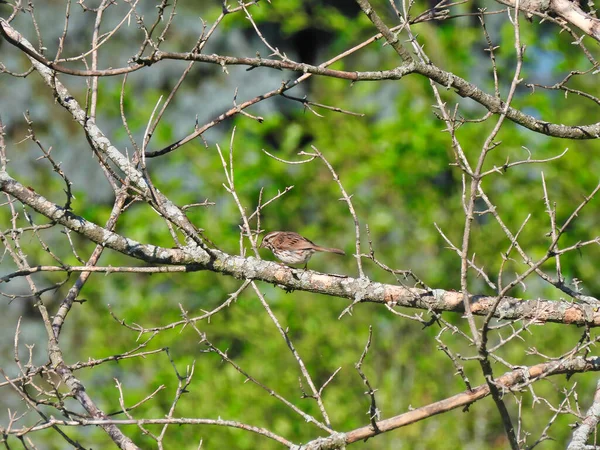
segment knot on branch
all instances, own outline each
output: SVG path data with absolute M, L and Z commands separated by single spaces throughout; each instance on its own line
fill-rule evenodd
M 521 0 L 519 3 L 519 9 L 527 11 L 547 12 L 550 8 L 551 4 L 551 0 Z
M 330 435 L 331 436 L 316 439 L 304 445 L 293 447 L 292 446 L 292 450 L 325 450 L 344 449 L 346 445 L 346 439 L 347 437 L 345 433 L 334 433 Z

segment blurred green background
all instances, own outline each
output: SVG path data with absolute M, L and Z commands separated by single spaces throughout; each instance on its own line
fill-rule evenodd
M 459 247 L 463 234 L 462 180 L 444 123 L 437 118 L 429 80 L 411 75 L 400 81 L 358 83 L 314 77 L 288 94 L 364 114 L 362 118 L 319 109 L 320 118 L 297 102 L 278 97 L 260 103 L 247 112 L 264 118 L 263 124 L 242 115 L 220 124 L 195 141 L 147 164 L 155 186 L 179 206 L 208 199 L 217 205 L 189 210 L 188 215 L 224 252 L 239 253 L 239 214 L 235 201 L 222 187 L 225 179 L 216 144 L 228 152 L 234 125 L 235 184 L 241 201 L 249 212 L 255 209 L 262 188 L 264 201 L 292 184 L 295 188 L 262 212 L 263 230 L 294 230 L 322 245 L 343 248 L 349 256 L 315 255 L 308 266 L 313 270 L 357 276 L 354 252 L 354 223 L 326 166 L 318 160 L 302 165 L 285 165 L 267 156 L 262 149 L 286 160 L 299 160 L 298 152 L 317 147 L 334 167 L 352 199 L 362 227 L 364 253 L 369 251 L 364 225 L 369 226 L 376 256 L 393 268 L 410 269 L 433 289 L 460 289 L 460 260 L 435 229 L 434 222 Z M 453 395 L 466 389 L 453 365 L 438 347 L 439 324 L 428 327 L 393 315 L 380 305 L 362 304 L 338 320 L 349 301 L 297 291 L 290 293 L 260 282 L 259 287 L 292 340 L 318 387 L 339 367 L 343 368 L 323 393 L 335 430 L 348 431 L 368 424 L 369 396 L 354 367 L 367 341 L 369 325 L 373 326 L 373 344 L 363 366 L 384 419 Z M 161 275 L 124 274 L 92 275 L 67 321 L 61 341 L 68 363 L 130 351 L 145 338 L 115 322 L 108 311 L 128 323 L 152 328 L 182 319 L 179 305 L 193 317 L 220 305 L 242 282 L 210 272 Z M 22 113 L 28 109 L 38 136 L 74 183 L 74 212 L 98 224 L 106 223 L 114 197 L 80 129 L 55 101 L 36 73 L 24 79 L 1 74 L 0 106 L 7 133 L 10 175 L 62 205 L 64 185 L 31 141 L 22 141 L 28 132 Z M 542 171 L 560 224 L 598 183 L 597 142 L 550 139 L 506 122 L 496 140 L 503 143 L 488 156 L 486 168 L 525 158 L 544 159 L 569 150 L 563 158 L 543 165 L 524 165 L 487 177 L 482 184 L 513 233 L 531 215 L 519 241 L 533 259 L 545 255 L 548 244 L 549 219 L 543 202 Z M 209 352 L 191 328 L 177 328 L 154 337 L 145 350 L 168 347 L 180 374 L 195 363 L 195 378 L 178 405 L 174 416 L 234 420 L 267 428 L 298 444 L 324 434 Z M 301 398 L 299 366 L 254 293 L 249 289 L 230 307 L 197 326 L 211 341 L 251 375 L 314 416 L 320 417 L 315 401 Z M 288 0 L 249 8 L 266 39 L 293 59 L 317 65 L 375 34 L 374 28 L 352 2 Z M 521 21 L 521 40 L 526 45 L 524 77 L 513 106 L 551 123 L 584 124 L 597 116 L 597 105 L 579 96 L 523 87 L 525 83 L 554 84 L 572 70 L 587 70 L 590 63 L 555 26 Z M 238 104 L 299 76 L 291 72 L 228 66 L 226 75 L 219 66 L 197 65 L 191 72 L 153 137 L 150 147 L 155 151 L 192 132 L 196 119 L 203 125 L 231 107 L 236 87 Z M 353 445 L 370 449 L 500 449 L 508 446 L 497 409 L 489 398 L 472 405 L 467 412 L 456 410 Z M 137 418 L 163 418 L 167 413 L 177 387 L 177 378 L 165 352 L 142 359 L 124 360 L 77 372 L 92 397 L 106 413 L 120 409 L 114 378 L 122 383 L 127 406 L 136 403 L 162 384 L 166 388 L 131 413 Z M 474 82 L 491 94 L 494 88 L 487 46 L 477 17 L 467 16 L 444 22 L 418 24 L 413 29 L 434 64 Z M 170 92 L 186 63 L 164 62 L 128 76 L 124 106 L 129 125 L 139 143 L 156 102 Z M 532 391 L 557 408 L 574 382 L 584 411 L 593 398 L 596 375 L 586 374 L 571 378 L 551 377 L 522 394 L 522 430 L 528 431 L 527 445 L 539 439 L 554 413 L 544 402 L 535 404 Z M 2 368 L 14 376 L 13 343 L 17 316 L 24 316 L 19 351 L 27 358 L 26 344 L 34 344 L 34 363 L 46 362 L 45 334 L 32 300 L 5 301 L 0 323 Z M 276 442 L 244 431 L 210 426 L 170 426 L 165 448 L 225 449 L 282 448 Z M 573 327 L 548 325 L 533 327 L 497 352 L 512 365 L 533 365 L 546 360 L 526 353 L 532 347 L 553 358 L 572 348 L 585 330 Z M 270 55 L 242 13 L 227 15 L 203 52 L 240 56 Z M 222 10 L 216 2 L 181 2 L 163 50 L 186 51 L 194 44 L 205 20 L 210 26 Z M 470 250 L 495 282 L 509 241 L 490 215 L 475 220 Z M 139 241 L 167 247 L 174 245 L 166 226 L 150 207 L 135 203 L 120 219 L 116 231 Z M 97 122 L 118 149 L 134 152 L 120 120 L 119 105 L 122 77 L 101 79 Z M 496 52 L 502 94 L 506 94 L 515 66 L 514 31 L 505 13 L 485 18 Z M 598 247 L 586 247 L 561 258 L 566 281 L 579 280 L 585 293 L 598 296 Z M 383 70 L 401 64 L 394 52 L 380 41 L 332 66 L 343 70 Z M 100 52 L 100 66 L 122 67 L 136 51 L 141 34 L 133 24 L 122 29 Z M 63 24 L 65 1 L 47 1 L 34 9 L 49 55 L 54 55 Z M 73 6 L 67 49 L 69 57 L 88 49 L 94 16 Z M 595 199 L 579 215 L 561 241 L 562 247 L 599 236 Z M 473 165 L 497 117 L 481 123 L 465 123 L 457 135 Z M 558 415 L 538 449 L 563 448 L 571 435 L 572 415 Z M 532 276 L 510 294 L 515 297 L 560 299 L 563 295 Z M 78 264 L 63 233 L 57 227 L 40 234 L 65 264 Z M 112 444 L 102 431 L 91 429 L 64 429 L 85 447 L 104 448 Z M 443 89 L 444 100 L 468 119 L 482 118 L 486 110 Z M 21 240 L 31 265 L 56 263 L 31 234 Z M 1 61 L 12 71 L 25 71 L 26 59 L 5 42 L 0 42 Z M 455 353 L 471 357 L 476 353 L 460 335 L 445 331 L 440 338 Z M 6 424 L 6 409 L 24 410 L 17 395 L 5 388 L 0 400 L 0 417 Z M 66 448 L 54 431 L 32 435 L 39 448 Z M 42 296 L 53 312 L 76 277 Z M 85 79 L 59 76 L 81 103 L 85 101 Z M 154 442 L 134 426 L 121 428 L 142 448 L 153 448 Z M 365 269 L 370 279 L 395 284 L 395 278 L 364 260 Z M 105 251 L 99 265 L 138 265 L 136 261 Z M 574 77 L 570 87 L 594 93 L 597 85 L 593 76 Z M 120 3 L 106 12 L 105 32 L 123 16 L 127 6 Z M 20 13 L 12 25 L 36 43 L 28 16 Z M 473 360 L 463 364 L 473 386 L 484 383 L 477 363 Z M 526 267 L 515 254 L 504 268 L 506 281 Z M 386 1 L 372 2 L 390 26 L 396 23 Z M 472 293 L 493 293 L 473 272 L 469 285 Z M 35 275 L 39 288 L 64 280 L 60 274 Z M 1 287 L 5 293 L 28 293 L 23 279 Z M 94 246 L 73 235 L 79 253 L 85 260 Z M 154 1 L 139 7 L 148 22 L 155 20 Z M 453 9 L 454 13 L 477 12 L 478 3 L 466 3 Z M 444 318 L 468 333 L 465 320 L 447 313 Z M 519 409 L 514 396 L 505 397 L 515 423 Z M 0 212 L 3 229 L 10 228 L 10 210 L 4 205 Z M 2 274 L 15 270 L 8 256 L 3 256 Z M 416 1 L 413 16 L 432 5 Z M 492 344 L 511 333 L 505 328 L 493 336 Z M 509 369 L 499 362 L 494 368 L 498 376 Z M 36 224 L 48 222 L 43 217 L 30 212 Z M 542 268 L 554 275 L 553 261 Z M 22 214 L 18 226 L 28 226 Z M 265 249 L 262 258 L 274 259 Z

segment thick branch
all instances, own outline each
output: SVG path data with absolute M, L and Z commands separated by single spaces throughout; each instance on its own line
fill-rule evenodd
M 355 81 L 366 81 L 399 80 L 407 75 L 415 73 L 422 75 L 448 88 L 453 88 L 460 96 L 471 99 L 480 104 L 492 113 L 497 114 L 504 112 L 506 105 L 500 98 L 487 93 L 468 81 L 450 72 L 445 71 L 434 65 L 417 62 L 408 63 L 391 70 L 364 72 L 346 72 L 327 69 L 319 66 L 258 58 L 243 58 L 215 55 L 157 52 L 152 58 L 156 60 L 166 59 L 187 60 L 223 65 L 245 65 L 253 67 L 267 67 L 292 70 L 306 73 L 310 73 Z M 506 111 L 506 117 L 512 121 L 535 132 L 554 137 L 570 139 L 597 139 L 600 135 L 600 122 L 588 125 L 571 126 L 562 124 L 557 124 L 538 119 L 510 106 Z
M 4 171 L 0 171 L 0 191 L 6 192 L 44 216 L 84 236 L 94 242 L 121 253 L 148 263 L 161 264 L 189 264 L 189 270 L 209 270 L 242 279 L 259 280 L 279 285 L 288 290 L 300 290 L 355 300 L 407 307 L 439 312 L 448 311 L 464 314 L 463 297 L 461 293 L 453 291 L 419 289 L 381 283 L 339 275 L 329 275 L 307 270 L 298 270 L 254 258 L 245 258 L 214 250 L 209 254 L 199 247 L 189 246 L 184 249 L 169 249 L 141 243 L 107 230 L 72 213 L 53 203 L 13 179 Z M 600 326 L 600 311 L 591 306 L 551 300 L 527 300 L 505 297 L 498 305 L 493 315 L 496 319 L 513 320 L 531 320 L 578 325 Z M 468 302 L 474 315 L 486 316 L 492 310 L 497 297 L 473 295 Z
M 148 244 L 143 244 L 110 231 L 78 216 L 38 194 L 32 189 L 24 186 L 12 178 L 4 171 L 0 171 L 0 190 L 9 194 L 16 198 L 23 204 L 28 206 L 49 219 L 79 233 L 92 241 L 123 254 L 151 263 L 164 264 L 188 264 L 194 262 L 192 258 L 179 249 L 167 249 Z
M 569 23 L 577 27 L 596 40 L 600 42 L 600 20 L 590 15 L 581 9 L 578 1 L 560 0 L 521 0 L 519 3 L 519 9 L 526 12 L 542 15 L 550 14 L 560 17 Z M 518 3 L 514 0 L 499 0 L 499 2 L 506 5 L 514 8 Z
M 567 450 L 583 450 L 586 448 L 586 444 L 589 438 L 596 430 L 600 419 L 600 380 L 598 380 L 593 402 L 591 406 L 588 410 L 586 416 L 578 428 L 574 430 L 572 439 L 567 448 Z
M 469 405 L 489 395 L 490 391 L 488 385 L 484 384 L 448 398 L 388 419 L 377 422 L 377 432 L 371 425 L 356 429 L 352 431 L 327 438 L 322 438 L 300 447 L 300 450 L 317 450 L 341 448 L 345 445 L 364 440 L 374 436 L 379 433 L 388 431 L 409 425 L 418 421 L 461 407 Z M 552 375 L 577 373 L 591 371 L 600 371 L 600 358 L 596 357 L 587 359 L 582 357 L 577 357 L 570 360 L 544 363 L 527 368 L 509 372 L 495 380 L 496 385 L 503 389 L 508 391 L 516 388 L 523 383 L 529 384 L 538 379 Z
M 598 41 L 600 41 L 600 20 L 591 16 L 582 10 L 579 6 L 579 2 L 566 0 L 550 0 L 550 6 L 551 10 L 568 22 L 579 28 L 584 32 Z
M 225 67 L 229 65 L 244 65 L 252 67 L 265 67 L 290 70 L 356 81 L 399 80 L 409 74 L 416 73 L 424 76 L 446 87 L 455 89 L 462 97 L 469 98 L 480 104 L 492 113 L 499 114 L 506 108 L 502 100 L 481 90 L 475 85 L 449 72 L 443 70 L 432 64 L 410 62 L 391 70 L 364 72 L 351 72 L 328 69 L 324 67 L 286 61 L 264 59 L 259 57 L 255 58 L 235 57 L 194 53 L 173 53 L 157 51 L 143 61 L 146 66 L 162 60 L 175 60 L 194 61 L 215 64 Z M 549 136 L 570 139 L 595 139 L 600 137 L 600 122 L 587 125 L 579 125 L 571 126 L 543 121 L 509 106 L 505 116 L 510 120 L 535 132 Z M 43 57 L 35 58 L 29 54 L 34 50 L 30 47 L 27 53 L 36 68 L 51 85 L 56 81 L 59 96 L 76 120 L 90 128 L 92 138 L 101 133 L 92 121 L 86 121 L 84 112 L 66 90 L 62 92 L 58 87 L 65 89 L 51 74 L 51 70 L 40 61 Z M 118 159 L 117 165 L 133 178 L 134 183 L 140 182 L 146 188 L 138 173 L 132 173 L 123 161 L 124 156 L 111 152 L 108 157 Z M 0 25 L 4 32 L 23 45 L 31 46 L 21 35 L 7 23 L 0 19 Z M 98 142 L 102 150 L 109 151 L 115 150 L 103 135 Z M 110 75 L 101 71 L 86 71 L 77 75 L 94 76 Z M 55 66 L 51 66 L 55 70 L 59 69 Z M 47 75 L 42 68 L 46 69 Z
M 432 64 L 426 64 L 418 63 L 415 68 L 414 72 L 421 74 L 440 84 L 449 88 L 454 88 L 460 96 L 474 100 L 494 114 L 500 114 L 505 111 L 506 105 L 501 99 L 485 92 L 466 80 L 446 71 L 440 69 Z M 513 122 L 538 133 L 549 136 L 570 139 L 597 139 L 600 135 L 600 122 L 588 125 L 571 126 L 560 124 L 556 124 L 540 120 L 517 109 L 510 107 L 506 109 L 506 117 Z

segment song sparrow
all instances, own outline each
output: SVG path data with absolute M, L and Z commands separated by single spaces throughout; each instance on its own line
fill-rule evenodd
M 316 252 L 328 252 L 345 255 L 345 252 L 336 248 L 327 248 L 316 245 L 309 240 L 294 232 L 282 231 L 274 231 L 265 235 L 260 245 L 260 248 L 266 247 L 270 249 L 279 260 L 286 264 L 305 264 L 305 268 L 312 255 Z

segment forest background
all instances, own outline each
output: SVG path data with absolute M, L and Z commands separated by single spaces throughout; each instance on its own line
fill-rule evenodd
M 460 164 L 463 156 L 475 165 L 498 122 L 498 114 L 438 83 L 438 100 L 428 77 L 412 74 L 396 80 L 355 81 L 317 74 L 295 87 L 228 116 L 176 150 L 143 162 L 155 188 L 176 205 L 211 203 L 184 211 L 206 240 L 228 254 L 254 255 L 239 205 L 249 215 L 265 201 L 284 193 L 249 220 L 254 231 L 293 230 L 323 246 L 343 248 L 347 255 L 316 254 L 307 269 L 418 289 L 497 296 L 502 275 L 505 283 L 520 279 L 503 297 L 581 304 L 576 295 L 570 297 L 535 273 L 518 279 L 529 267 L 482 198 L 475 198 L 467 258 L 462 253 L 471 178 Z M 371 415 L 383 420 L 464 392 L 486 383 L 467 314 L 392 305 L 326 295 L 315 277 L 303 289 L 258 280 L 258 293 L 245 281 L 209 270 L 163 273 L 108 273 L 92 273 L 65 320 L 59 344 L 68 366 L 93 360 L 102 362 L 75 372 L 98 408 L 115 420 L 128 418 L 119 409 L 144 401 L 129 412 L 133 419 L 192 418 L 233 421 L 266 429 L 292 443 L 305 444 L 328 434 L 247 377 L 251 376 L 314 418 L 326 408 L 333 430 L 344 432 L 371 425 Z M 142 21 L 147 29 L 163 11 L 155 36 L 169 24 L 161 50 L 188 53 L 202 34 L 218 23 L 202 54 L 295 61 L 317 66 L 379 33 L 359 2 L 278 0 L 224 6 L 219 2 L 73 2 L 55 1 L 0 4 L 4 19 L 21 6 L 9 23 L 39 50 L 37 28 L 48 60 L 59 50 L 67 6 L 71 10 L 64 57 L 90 51 L 98 5 L 105 7 L 100 34 L 113 30 L 135 5 L 135 13 L 98 49 L 95 68 L 127 67 L 143 42 Z M 557 23 L 521 14 L 516 28 L 514 10 L 499 3 L 462 2 L 436 5 L 419 1 L 402 5 L 380 0 L 370 4 L 390 27 L 401 24 L 402 11 L 409 7 L 411 20 L 423 12 L 448 10 L 451 17 L 420 21 L 398 35 L 403 46 L 418 42 L 434 64 L 504 99 L 510 94 L 512 107 L 548 123 L 584 125 L 598 117 L 597 42 L 583 32 L 579 43 Z M 534 261 L 550 254 L 542 268 L 589 298 L 600 295 L 597 190 L 600 160 L 597 139 L 562 139 L 504 120 L 486 156 L 481 184 L 505 223 Z M 14 424 L 28 427 L 45 421 L 40 413 L 67 420 L 87 415 L 48 364 L 48 333 L 40 302 L 54 317 L 79 275 L 64 266 L 83 266 L 97 244 L 6 197 L 0 212 L 5 249 L 0 277 L 24 268 L 9 256 L 17 240 L 30 266 L 61 266 L 63 270 L 29 275 L 45 293 L 35 295 L 25 275 L 1 280 L 3 313 L 0 319 L 0 366 L 8 380 L 26 374 L 23 361 L 46 369 L 30 379 L 47 390 L 41 393 L 26 384 L 1 383 L 0 419 L 7 444 L 17 446 L 18 439 L 7 431 L 11 412 L 29 413 Z M 70 211 L 102 227 L 112 214 L 116 193 L 87 136 L 36 71 L 23 78 L 0 72 L 0 113 L 7 172 L 22 185 L 60 205 L 65 205 L 65 180 L 57 165 L 71 182 Z M 302 76 L 302 71 L 197 62 L 190 70 L 148 142 L 147 152 L 163 149 L 233 108 Z M 122 119 L 125 115 L 131 136 L 139 144 L 189 62 L 168 59 L 122 76 L 98 77 L 97 96 L 93 99 L 93 78 L 59 73 L 58 77 L 82 106 L 95 102 L 95 123 L 128 160 L 137 153 Z M 501 397 L 514 424 L 519 447 L 565 448 L 595 397 L 597 374 L 593 372 L 545 377 L 535 384 L 526 383 Z M 498 403 L 489 397 L 354 444 L 357 448 L 498 449 L 514 446 Z M 489 345 L 494 376 L 567 356 L 593 358 L 597 336 L 592 319 L 588 327 L 523 318 L 507 323 L 496 313 Z M 262 433 L 212 424 L 136 424 L 118 426 L 139 448 L 282 448 L 282 443 Z M 139 191 L 130 197 L 114 231 L 141 243 L 176 248 L 173 232 Z M 63 425 L 68 441 L 53 428 L 23 433 L 36 448 L 108 448 L 115 439 L 101 427 Z M 396 50 L 380 38 L 329 67 L 346 73 L 390 70 L 402 64 Z M 33 64 L 21 50 L 4 39 L 0 41 L 2 68 L 23 73 Z M 96 265 L 104 267 L 156 267 L 107 248 Z M 571 250 L 554 259 L 553 232 L 568 220 L 559 242 Z M 450 132 L 440 105 L 463 120 Z M 227 302 L 227 306 L 203 320 L 188 321 Z M 361 270 L 356 262 L 357 227 L 363 256 Z M 61 62 L 61 66 L 90 70 L 90 54 L 86 64 Z M 15 230 L 50 223 L 48 228 L 14 234 Z M 311 382 L 319 389 L 319 401 L 311 398 Z M 384 270 L 376 261 L 405 272 Z M 275 260 L 264 248 L 260 257 Z M 272 274 L 286 269 L 271 264 Z

